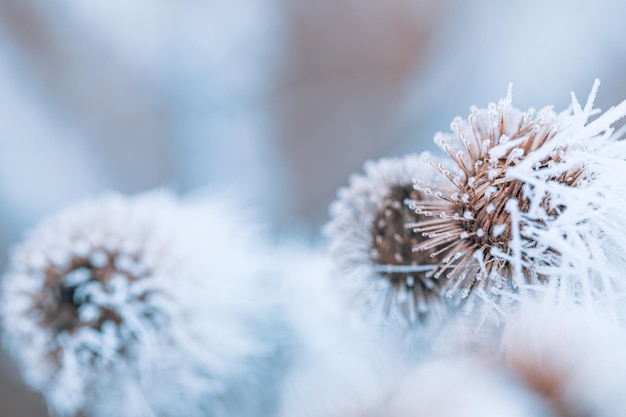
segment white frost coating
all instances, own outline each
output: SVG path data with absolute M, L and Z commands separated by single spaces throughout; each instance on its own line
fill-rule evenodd
M 506 230 L 506 226 L 505 224 L 501 224 L 493 227 L 493 231 L 492 235 L 495 237 L 499 236 Z
M 521 284 L 518 280 L 522 281 L 522 265 L 523 259 L 522 244 L 519 231 L 519 223 L 520 225 L 518 205 L 519 203 L 516 199 L 512 198 L 505 203 L 505 209 L 511 214 L 511 241 L 509 245 L 512 254 L 510 259 L 513 266 L 513 275 L 512 280 L 514 285 L 517 286 Z
M 230 207 L 212 200 L 185 204 L 166 193 L 155 192 L 134 197 L 111 194 L 69 208 L 45 219 L 12 254 L 10 267 L 3 280 L 1 308 L 5 344 L 17 362 L 27 383 L 44 394 L 52 412 L 61 416 L 70 416 L 81 410 L 95 416 L 149 417 L 154 416 L 257 416 L 266 413 L 258 404 L 261 377 L 254 365 L 267 360 L 273 353 L 267 337 L 261 341 L 258 327 L 266 307 L 254 277 L 258 266 L 251 228 Z
M 540 266 L 542 273 L 549 275 L 551 285 L 561 284 L 561 293 L 588 302 L 598 299 L 610 309 L 616 312 L 620 309 L 616 301 L 624 292 L 626 285 L 623 275 L 626 265 L 623 257 L 614 255 L 626 251 L 626 231 L 625 227 L 626 209 L 626 183 L 622 180 L 626 167 L 626 142 L 614 134 L 611 124 L 626 115 L 626 101 L 610 109 L 588 124 L 589 118 L 598 112 L 592 108 L 598 84 L 597 80 L 583 110 L 575 98 L 570 109 L 558 115 L 555 137 L 509 170 L 508 176 L 523 181 L 527 186 L 524 190 L 531 203 L 528 211 L 518 213 L 520 220 L 514 223 L 513 234 L 520 232 L 522 252 L 539 261 L 545 260 L 546 264 Z M 573 187 L 549 178 L 567 174 L 578 167 L 584 167 L 584 175 Z M 556 154 L 560 158 L 543 169 L 534 169 L 537 164 Z M 547 196 L 550 209 L 559 210 L 558 216 L 548 216 L 541 204 Z M 547 252 L 560 254 L 555 259 L 547 257 Z M 530 241 L 539 243 L 535 246 L 529 245 Z M 549 108 L 542 111 L 549 114 Z

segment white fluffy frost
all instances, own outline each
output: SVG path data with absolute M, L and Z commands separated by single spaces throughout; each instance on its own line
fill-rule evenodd
M 10 268 L 3 281 L 1 306 L 6 346 L 18 363 L 27 383 L 44 394 L 52 413 L 67 417 L 81 410 L 96 416 L 191 416 L 261 415 L 259 376 L 252 363 L 262 363 L 276 352 L 251 329 L 261 320 L 264 303 L 258 301 L 255 291 L 261 287 L 254 281 L 255 259 L 251 228 L 230 207 L 214 201 L 184 204 L 169 194 L 156 192 L 132 197 L 110 194 L 69 208 L 45 219 L 12 254 Z M 51 321 L 62 297 L 72 319 L 65 325 L 51 325 Z M 110 277 L 99 282 L 90 272 L 107 263 L 117 271 Z M 89 265 L 68 273 L 76 259 L 87 260 Z M 50 290 L 50 281 L 59 275 L 63 285 Z
M 538 261 L 545 260 L 545 266 L 529 265 L 549 277 L 549 286 L 563 299 L 599 306 L 619 313 L 619 300 L 623 297 L 626 284 L 624 279 L 626 240 L 626 183 L 623 179 L 626 168 L 626 141 L 622 140 L 622 131 L 615 132 L 613 124 L 626 115 L 626 101 L 589 120 L 600 111 L 592 108 L 599 83 L 597 81 L 584 107 L 580 105 L 572 93 L 572 107 L 557 116 L 548 109 L 542 110 L 549 117 L 557 117 L 556 135 L 539 149 L 528 155 L 516 166 L 511 168 L 507 175 L 523 182 L 531 205 L 527 212 L 516 211 L 513 203 L 507 205 L 512 214 L 513 235 L 511 259 L 517 273 L 524 262 L 522 254 Z M 584 167 L 584 179 L 575 187 L 550 179 L 578 168 Z M 565 207 L 557 216 L 549 216 L 541 205 L 547 197 L 551 207 Z M 530 289 L 540 293 L 546 291 L 542 286 L 525 285 L 519 276 L 513 278 L 521 290 Z M 537 164 L 557 154 L 561 159 L 544 169 L 537 169 Z M 547 253 L 558 254 L 556 262 L 545 257 Z M 499 106 L 510 106 L 510 100 L 505 100 Z M 506 256 L 495 252 L 494 256 Z

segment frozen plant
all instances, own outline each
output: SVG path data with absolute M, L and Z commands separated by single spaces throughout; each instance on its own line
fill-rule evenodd
M 625 315 L 621 300 L 626 286 L 621 273 L 626 267 L 626 182 L 619 180 L 626 170 L 626 143 L 612 125 L 626 114 L 626 101 L 602 114 L 592 106 L 598 87 L 597 81 L 583 108 L 572 93 L 571 107 L 559 114 L 551 108 L 523 111 L 512 106 L 512 94 L 484 109 L 473 108 L 468 119 L 455 118 L 451 134 L 439 133 L 434 139 L 445 153 L 446 159 L 439 159 L 428 153 L 366 163 L 365 175 L 353 176 L 349 187 L 341 189 L 330 209 L 331 219 L 325 230 L 330 242 L 329 247 L 344 282 L 359 298 L 386 311 L 393 321 L 398 317 L 422 324 L 428 319 L 445 316 L 450 311 L 445 298 L 469 311 L 479 302 L 485 316 L 494 311 L 504 311 L 521 298 L 539 298 L 606 307 L 616 316 Z
M 27 383 L 44 395 L 53 414 L 66 417 L 82 411 L 92 416 L 259 416 L 271 409 L 272 395 L 264 380 L 273 374 L 261 364 L 270 362 L 276 353 L 266 332 L 262 341 L 260 331 L 266 306 L 256 280 L 253 232 L 229 206 L 215 201 L 184 203 L 166 193 L 155 192 L 132 197 L 110 194 L 69 208 L 43 220 L 13 252 L 3 281 L 1 310 L 7 348 L 17 362 Z
M 417 180 L 416 188 L 429 199 L 413 199 L 411 206 L 421 218 L 414 224 L 414 232 L 428 237 L 414 246 L 414 250 L 442 258 L 433 277 L 441 280 L 447 295 L 458 303 L 469 300 L 465 307 L 470 308 L 478 297 L 490 301 L 496 308 L 521 295 L 538 296 L 550 285 L 561 300 L 588 302 L 601 297 L 612 309 L 624 287 L 623 273 L 624 265 L 623 251 L 626 247 L 626 183 L 620 179 L 626 171 L 626 144 L 610 126 L 626 114 L 626 101 L 590 121 L 599 112 L 592 107 L 599 82 L 595 83 L 585 107 L 581 107 L 573 94 L 571 108 L 557 114 L 550 106 L 539 111 L 521 111 L 512 106 L 511 93 L 504 99 L 483 109 L 473 108 L 467 119 L 456 118 L 452 124 L 452 134 L 438 134 L 434 139 L 448 157 L 443 163 L 427 155 L 423 158 L 440 174 L 441 181 Z
M 424 193 L 414 188 L 414 181 L 436 181 L 435 172 L 416 155 L 409 155 L 401 158 L 388 158 L 365 163 L 365 175 L 355 175 L 350 178 L 350 186 L 338 190 L 338 198 L 330 207 L 330 220 L 324 229 L 329 241 L 329 253 L 335 262 L 344 287 L 356 297 L 364 300 L 372 309 L 386 313 L 391 319 L 418 325 L 435 315 L 441 315 L 444 311 L 441 305 L 440 282 L 433 278 L 433 266 L 442 262 L 442 258 L 433 257 L 429 253 L 414 251 L 416 247 L 427 239 L 412 229 L 411 225 L 425 219 L 424 214 L 418 214 L 405 203 L 409 200 L 433 200 Z

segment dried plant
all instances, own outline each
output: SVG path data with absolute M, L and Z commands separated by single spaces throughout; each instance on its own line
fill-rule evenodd
M 256 401 L 269 401 L 271 395 L 262 389 L 258 372 L 263 363 L 271 360 L 274 349 L 270 341 L 261 339 L 258 314 L 267 306 L 255 300 L 255 272 L 237 257 L 251 253 L 248 232 L 235 236 L 230 232 L 242 222 L 221 203 L 183 204 L 164 192 L 132 197 L 109 195 L 71 207 L 44 220 L 14 252 L 2 288 L 2 315 L 7 347 L 19 364 L 27 383 L 44 394 L 53 414 L 70 416 L 82 411 L 94 416 L 193 416 L 258 415 Z M 261 392 L 267 394 L 267 399 L 257 400 Z
M 453 134 L 438 134 L 435 139 L 447 156 L 444 162 L 425 152 L 420 158 L 413 156 L 365 164 L 365 175 L 352 177 L 350 187 L 340 190 L 338 199 L 331 207 L 331 220 L 325 229 L 330 241 L 330 251 L 354 292 L 371 302 L 385 305 L 385 310 L 415 322 L 421 322 L 444 295 L 469 310 L 478 302 L 486 301 L 498 311 L 521 296 L 537 296 L 547 292 L 562 300 L 575 301 L 603 300 L 620 315 L 617 301 L 625 289 L 620 270 L 626 263 L 618 252 L 626 247 L 626 216 L 621 216 L 626 206 L 626 185 L 618 179 L 626 169 L 626 144 L 610 126 L 626 114 L 626 102 L 590 121 L 599 112 L 592 107 L 597 89 L 596 83 L 583 109 L 573 95 L 572 107 L 559 114 L 549 107 L 538 111 L 521 111 L 512 106 L 511 94 L 485 109 L 473 108 L 467 120 L 456 118 L 452 124 Z
M 452 124 L 453 134 L 440 134 L 434 139 L 449 158 L 444 164 L 427 156 L 423 158 L 439 173 L 446 184 L 417 180 L 416 188 L 431 199 L 422 198 L 411 202 L 411 206 L 422 218 L 413 224 L 413 231 L 426 237 L 413 248 L 427 254 L 438 263 L 434 277 L 444 280 L 445 293 L 458 302 L 474 294 L 488 300 L 503 294 L 511 297 L 521 289 L 537 289 L 547 285 L 556 285 L 574 298 L 589 298 L 599 292 L 610 297 L 616 286 L 623 286 L 613 271 L 608 273 L 604 266 L 612 255 L 607 252 L 607 246 L 624 247 L 626 240 L 621 228 L 622 219 L 617 215 L 623 208 L 623 186 L 618 179 L 625 166 L 626 146 L 609 126 L 626 113 L 624 102 L 588 124 L 589 118 L 598 112 L 591 108 L 597 87 L 596 83 L 584 110 L 573 97 L 572 107 L 559 115 L 549 107 L 539 111 L 521 111 L 512 107 L 511 95 L 486 109 L 473 108 L 467 120 L 456 118 Z
M 352 176 L 349 187 L 339 190 L 337 199 L 330 207 L 331 220 L 324 230 L 329 239 L 329 251 L 339 267 L 345 285 L 375 308 L 382 307 L 385 313 L 416 324 L 425 320 L 440 299 L 439 282 L 433 278 L 433 265 L 443 260 L 430 257 L 428 253 L 415 251 L 416 247 L 427 239 L 407 226 L 426 219 L 422 214 L 418 214 L 406 204 L 407 200 L 434 200 L 412 186 L 415 180 L 434 180 L 432 170 L 416 156 L 406 156 L 402 158 L 389 158 L 365 164 L 365 174 Z

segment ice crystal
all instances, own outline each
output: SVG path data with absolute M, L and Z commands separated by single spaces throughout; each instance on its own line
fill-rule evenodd
M 415 231 L 428 237 L 413 249 L 435 256 L 444 256 L 433 277 L 443 280 L 446 293 L 458 302 L 474 294 L 490 300 L 496 294 L 512 295 L 522 289 L 537 289 L 544 285 L 558 286 L 573 299 L 588 299 L 600 292 L 610 299 L 616 287 L 623 286 L 617 276 L 619 259 L 611 252 L 626 245 L 623 225 L 624 213 L 624 183 L 619 178 L 625 168 L 626 146 L 613 131 L 612 124 L 626 113 L 626 102 L 610 109 L 588 124 L 589 118 L 597 113 L 592 107 L 597 87 L 597 82 L 584 108 L 579 105 L 574 96 L 572 107 L 558 114 L 549 107 L 538 111 L 522 111 L 512 107 L 511 94 L 497 104 L 491 104 L 485 109 L 473 108 L 467 120 L 456 118 L 451 125 L 453 134 L 438 134 L 435 140 L 449 158 L 445 163 L 433 160 L 429 162 L 445 181 L 445 185 L 417 182 L 417 189 L 434 198 L 417 200 L 413 204 L 417 214 L 423 216 L 415 225 Z
M 231 232 L 240 220 L 220 204 L 183 204 L 166 193 L 151 193 L 134 197 L 107 195 L 67 209 L 44 220 L 12 254 L 10 267 L 4 278 L 2 296 L 2 315 L 7 347 L 19 363 L 26 381 L 44 394 L 53 413 L 66 417 L 82 411 L 95 416 L 154 416 L 245 415 L 245 398 L 252 400 L 254 395 L 239 396 L 237 383 L 250 387 L 255 377 L 255 368 L 245 369 L 246 362 L 260 362 L 270 354 L 270 349 L 251 330 L 253 313 L 250 292 L 255 290 L 249 272 L 236 255 L 249 252 L 246 239 L 237 239 Z
M 430 169 L 419 157 L 410 155 L 400 158 L 389 158 L 365 164 L 365 174 L 351 177 L 349 187 L 339 190 L 337 199 L 330 207 L 331 220 L 325 228 L 325 232 L 329 239 L 329 251 L 345 277 L 344 283 L 374 306 L 381 307 L 393 317 L 398 316 L 410 322 L 423 321 L 439 299 L 439 283 L 433 277 L 431 264 L 442 263 L 442 257 L 434 257 L 427 253 L 413 250 L 428 238 L 412 230 L 412 225 L 427 218 L 423 213 L 418 214 L 407 205 L 408 201 L 434 200 L 423 191 L 416 190 L 413 185 L 414 181 L 432 180 L 433 176 Z

